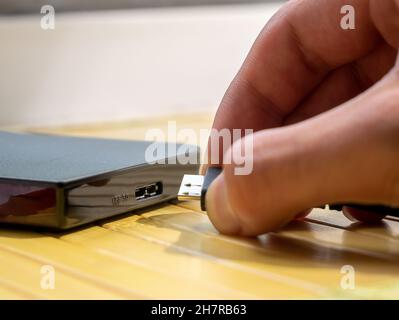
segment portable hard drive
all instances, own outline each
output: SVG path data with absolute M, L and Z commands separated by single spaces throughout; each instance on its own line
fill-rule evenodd
M 176 198 L 183 175 L 189 173 L 196 173 L 198 168 L 199 149 L 195 146 L 166 143 L 157 143 L 142 141 L 127 141 L 87 138 L 66 137 L 35 134 L 21 134 L 0 132 L 0 223 L 32 225 L 60 229 L 66 229 Z M 150 153 L 151 161 L 147 160 Z

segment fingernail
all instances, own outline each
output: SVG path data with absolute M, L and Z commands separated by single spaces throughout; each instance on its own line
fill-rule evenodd
M 232 210 L 229 202 L 227 198 L 224 175 L 222 173 L 211 185 L 207 193 L 206 198 L 206 202 L 207 212 L 210 219 L 213 224 L 221 233 L 228 234 L 239 234 L 241 230 L 240 224 L 236 216 Z

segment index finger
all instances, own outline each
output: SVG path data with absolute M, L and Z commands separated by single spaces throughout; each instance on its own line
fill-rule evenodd
M 263 129 L 281 126 L 285 117 L 290 114 L 301 101 L 325 78 L 330 71 L 349 63 L 363 56 L 373 48 L 379 39 L 378 33 L 371 20 L 369 12 L 369 1 L 361 0 L 299 0 L 289 2 L 272 18 L 262 31 L 249 53 L 242 67 L 227 91 L 217 112 L 213 125 L 214 129 L 241 129 L 250 128 L 256 131 Z M 341 9 L 345 5 L 352 5 L 356 11 L 356 30 L 343 30 L 340 23 L 342 18 Z M 224 148 L 220 148 L 220 157 Z

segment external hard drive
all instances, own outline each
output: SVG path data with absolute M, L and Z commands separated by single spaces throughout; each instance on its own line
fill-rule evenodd
M 0 132 L 0 224 L 19 224 L 46 227 L 54 229 L 65 229 L 102 219 L 176 198 L 183 175 L 189 173 L 197 174 L 199 159 L 199 151 L 196 146 L 140 141 L 127 141 L 87 138 L 80 138 L 30 134 L 20 134 Z

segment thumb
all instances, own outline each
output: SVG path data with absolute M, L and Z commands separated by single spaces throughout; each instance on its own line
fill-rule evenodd
M 396 102 L 399 98 L 398 81 L 397 73 L 391 73 L 389 78 L 355 99 L 319 116 L 291 126 L 261 131 L 253 135 L 253 170 L 247 175 L 235 175 L 236 163 L 224 164 L 222 173 L 211 185 L 208 191 L 206 200 L 209 217 L 219 231 L 229 234 L 254 235 L 278 229 L 296 217 L 298 213 L 314 207 L 328 203 L 357 203 L 399 206 L 399 169 L 396 162 L 399 157 L 399 109 Z M 236 141 L 228 152 L 235 153 L 242 149 L 242 141 Z

